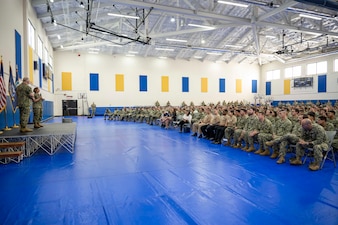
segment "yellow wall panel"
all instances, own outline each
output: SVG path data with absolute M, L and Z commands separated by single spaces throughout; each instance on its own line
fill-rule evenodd
M 28 59 L 29 63 L 28 61 L 29 65 L 28 67 L 29 73 L 29 78 L 33 85 L 34 82 L 33 79 L 34 75 L 33 77 L 34 73 L 33 62 L 33 51 L 32 47 L 29 46 L 28 49 Z
M 62 72 L 62 90 L 70 90 L 68 91 L 72 90 L 72 73 L 70 72 Z
M 161 77 L 162 83 L 162 92 L 169 92 L 169 77 L 167 76 L 163 76 Z
M 242 93 L 242 80 L 240 79 L 236 79 L 236 93 Z
M 208 92 L 208 78 L 201 78 L 201 92 Z
M 289 79 L 285 80 L 284 81 L 284 94 L 290 94 L 291 88 L 291 80 Z
M 122 74 L 116 74 L 115 77 L 115 87 L 116 91 L 120 91 L 123 92 L 124 90 L 124 75 Z

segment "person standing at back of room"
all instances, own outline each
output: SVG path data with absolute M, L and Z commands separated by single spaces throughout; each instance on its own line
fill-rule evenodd
M 17 86 L 16 91 L 18 103 L 18 105 L 20 113 L 20 132 L 24 133 L 27 132 L 31 132 L 34 130 L 27 128 L 28 119 L 29 119 L 31 101 L 34 100 L 34 95 L 30 86 L 29 87 L 30 81 L 28 77 L 24 77 L 22 82 L 21 84 Z
M 94 117 L 96 113 L 96 104 L 93 102 L 91 106 L 92 114 L 91 116 Z
M 38 87 L 35 87 L 33 90 L 34 94 L 33 107 L 33 116 L 34 114 L 33 120 L 34 124 L 34 128 L 38 128 L 43 127 L 40 122 L 41 122 L 42 116 L 42 101 L 44 100 L 41 95 L 40 90 Z

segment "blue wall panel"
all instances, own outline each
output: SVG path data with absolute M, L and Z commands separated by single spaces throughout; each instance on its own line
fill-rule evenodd
M 22 49 L 21 51 L 21 36 L 15 29 L 15 58 L 16 62 L 15 62 L 18 69 L 18 73 L 20 78 L 22 78 L 22 64 L 21 57 L 22 59 L 21 53 Z M 15 72 L 16 70 L 16 66 L 14 70 Z
M 252 93 L 257 93 L 257 80 L 252 80 Z
M 271 82 L 266 82 L 266 95 L 271 95 Z
M 182 77 L 182 92 L 189 92 L 189 77 Z
M 225 93 L 226 91 L 226 80 L 224 78 L 220 78 L 219 81 L 219 92 L 221 93 Z
M 139 78 L 139 86 L 140 84 L 139 89 L 139 91 L 142 92 L 147 92 L 147 76 L 145 75 L 140 75 Z
M 90 91 L 98 91 L 99 89 L 99 74 L 95 73 L 90 73 Z
M 327 86 L 326 88 L 327 84 L 327 76 L 325 75 L 319 75 L 318 78 L 318 93 L 324 93 L 322 92 L 326 93 L 327 89 L 326 91 Z

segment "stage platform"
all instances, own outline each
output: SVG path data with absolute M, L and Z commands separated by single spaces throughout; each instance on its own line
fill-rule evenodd
M 25 142 L 24 157 L 29 157 L 33 155 L 37 151 L 41 149 L 50 155 L 55 154 L 59 149 L 63 148 L 72 153 L 74 152 L 75 141 L 76 137 L 76 123 L 48 123 L 43 125 L 44 127 L 36 129 L 37 128 L 33 128 L 33 132 L 21 133 L 19 128 L 15 128 L 11 130 L 7 131 L 0 135 L 0 142 Z M 28 128 L 32 128 L 32 125 L 29 125 Z

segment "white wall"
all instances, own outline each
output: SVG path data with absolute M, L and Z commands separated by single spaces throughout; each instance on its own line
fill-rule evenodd
M 94 101 L 98 107 L 115 106 L 153 106 L 157 100 L 163 106 L 170 100 L 171 105 L 180 105 L 184 101 L 188 104 L 193 101 L 195 105 L 200 105 L 203 100 L 205 103 L 242 100 L 253 102 L 252 85 L 252 80 L 259 80 L 259 65 L 231 63 L 230 64 L 220 63 L 150 58 L 104 55 L 84 54 L 61 52 L 54 52 L 55 74 L 55 110 L 55 114 L 58 115 L 62 114 L 60 105 L 62 99 L 76 99 L 79 93 L 86 93 L 88 98 L 89 105 Z M 68 92 L 62 91 L 61 72 L 72 72 L 72 92 Z M 89 73 L 99 73 L 99 91 L 89 91 Z M 124 92 L 115 92 L 115 74 L 124 74 Z M 139 75 L 147 75 L 148 87 L 148 92 L 139 92 Z M 169 92 L 161 92 L 161 76 L 169 76 Z M 208 93 L 201 93 L 201 77 L 208 77 Z M 182 77 L 189 77 L 189 93 L 183 93 L 182 91 Z M 226 78 L 226 93 L 219 93 L 219 78 Z M 242 94 L 236 94 L 236 79 L 242 79 Z M 79 113 L 83 111 L 80 107 Z
M 277 80 L 271 80 L 271 95 L 274 99 L 274 101 L 292 100 L 327 100 L 338 99 L 338 72 L 334 72 L 334 60 L 338 58 L 338 53 L 333 55 L 320 57 L 298 62 L 290 63 L 283 64 L 278 62 L 268 64 L 262 66 L 261 71 L 260 87 L 261 87 L 260 91 L 264 96 L 266 92 L 266 72 L 273 70 L 280 70 L 281 74 L 281 78 Z M 286 68 L 297 66 L 301 66 L 302 70 L 302 77 L 306 77 L 306 72 L 307 64 L 319 62 L 327 61 L 328 70 L 326 74 L 327 76 L 327 93 L 318 93 L 318 75 L 325 75 L 323 74 L 313 75 L 313 87 L 293 88 L 293 80 L 291 80 L 291 90 L 289 95 L 284 95 L 284 72 Z
M 25 0 L 2 0 L 0 10 L 0 30 L 1 34 L 0 49 L 0 54 L 3 59 L 6 86 L 7 88 L 9 73 L 9 63 L 12 67 L 13 73 L 15 76 L 15 62 L 16 64 L 15 55 L 15 30 L 17 30 L 21 36 L 21 44 L 22 54 L 21 52 L 22 60 L 22 76 L 28 76 L 28 55 L 27 34 L 27 30 L 28 18 L 32 23 L 36 31 L 36 41 L 39 34 L 43 42 L 45 48 L 46 46 L 50 55 L 53 56 L 53 49 L 50 44 L 43 28 L 40 21 L 36 18 L 36 14 L 29 1 Z M 46 85 L 44 85 L 41 91 L 42 94 L 46 100 L 53 101 L 53 94 L 47 91 Z M 36 69 L 34 72 L 33 86 L 39 86 L 39 81 L 38 72 Z M 34 56 L 34 60 L 37 60 L 37 54 L 35 51 Z

